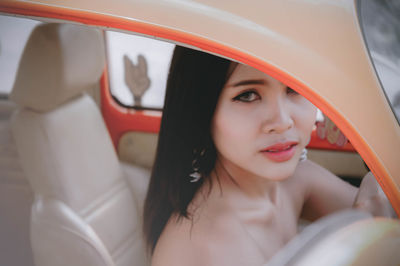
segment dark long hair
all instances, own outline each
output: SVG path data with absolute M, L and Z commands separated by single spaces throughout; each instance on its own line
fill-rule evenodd
M 206 180 L 214 166 L 216 158 L 216 151 L 211 136 L 211 124 L 216 105 L 221 91 L 227 79 L 231 61 L 202 52 L 178 46 L 174 50 L 167 83 L 167 88 L 155 162 L 153 169 L 144 207 L 144 232 L 149 250 L 153 252 L 158 239 L 171 215 L 176 214 L 180 217 L 190 218 L 187 208 L 199 188 Z M 190 182 L 189 174 L 193 172 L 192 161 L 198 159 L 199 169 L 203 177 L 197 182 Z M 204 150 L 203 157 L 199 154 Z

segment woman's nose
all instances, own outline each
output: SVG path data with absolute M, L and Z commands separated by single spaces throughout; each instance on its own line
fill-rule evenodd
M 262 126 L 262 131 L 266 133 L 277 133 L 277 134 L 285 132 L 293 127 L 294 123 L 290 109 L 284 102 L 278 100 L 278 102 L 266 110 L 266 115 L 264 116 L 264 120 Z

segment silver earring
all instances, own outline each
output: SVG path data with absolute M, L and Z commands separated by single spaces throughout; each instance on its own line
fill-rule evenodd
M 199 170 L 200 167 L 199 166 L 198 159 L 196 158 L 192 161 L 193 172 L 190 174 L 188 175 L 191 177 L 190 182 L 193 183 L 198 182 L 202 177 L 202 175 Z M 204 155 L 205 151 L 205 149 L 202 149 L 199 155 L 201 157 Z M 197 156 L 197 152 L 196 148 L 193 152 L 195 157 L 198 157 Z
M 300 158 L 299 162 L 300 161 L 301 162 L 307 160 L 307 150 L 308 149 L 304 148 L 301 153 Z
M 188 175 L 191 177 L 191 178 L 190 182 L 193 183 L 197 182 L 201 179 L 202 175 L 201 174 L 198 170 L 200 169 L 196 168 L 192 169 L 195 171 Z

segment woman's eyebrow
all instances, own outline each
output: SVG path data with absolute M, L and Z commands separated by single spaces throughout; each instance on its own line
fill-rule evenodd
M 230 86 L 235 87 L 247 85 L 266 85 L 268 82 L 266 80 L 262 79 L 254 79 L 250 80 L 243 80 L 233 84 L 233 85 Z

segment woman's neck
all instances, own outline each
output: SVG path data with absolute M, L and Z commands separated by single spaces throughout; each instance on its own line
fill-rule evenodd
M 210 176 L 213 182 L 213 186 L 220 187 L 221 193 L 226 197 L 231 196 L 243 198 L 247 199 L 254 203 L 260 200 L 265 203 L 268 202 L 274 205 L 277 203 L 279 186 L 281 182 L 277 181 L 272 181 L 262 177 L 253 175 L 239 168 L 232 165 L 224 165 L 221 161 L 217 160 L 214 168 Z

